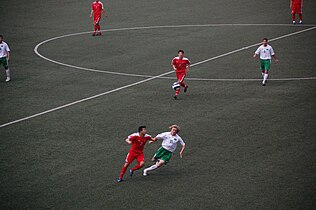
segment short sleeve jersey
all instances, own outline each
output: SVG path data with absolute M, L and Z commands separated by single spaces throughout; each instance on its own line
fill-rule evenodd
M 145 135 L 144 137 L 141 137 L 139 133 L 134 133 L 130 135 L 129 134 L 128 138 L 131 142 L 132 140 L 132 147 L 131 145 L 130 153 L 139 154 L 143 153 L 144 147 L 147 142 L 147 141 L 151 140 L 151 136 L 146 134 Z
M 269 45 L 266 46 L 262 45 L 255 51 L 255 54 L 260 55 L 260 59 L 267 60 L 267 59 L 271 59 L 271 55 L 272 56 L 275 54 L 273 48 Z
M 176 58 L 173 58 L 172 62 L 172 66 L 173 64 L 177 70 L 177 72 L 184 72 L 186 70 L 187 66 L 191 64 L 189 60 L 190 59 L 188 59 L 184 57 L 181 59 L 178 57 L 174 57 Z
M 9 52 L 10 52 L 9 46 L 4 41 L 3 40 L 1 44 L 0 42 L 0 58 L 5 57 L 7 57 L 8 53 Z
M 100 2 L 95 2 L 95 0 L 92 4 L 92 9 L 95 15 L 101 15 L 103 9 L 103 5 L 102 2 L 98 1 Z
M 156 137 L 160 139 L 162 139 L 162 147 L 167 150 L 171 152 L 174 152 L 176 150 L 177 146 L 178 142 L 179 143 L 183 146 L 185 144 L 181 137 L 177 134 L 174 136 L 171 135 L 171 132 L 163 132 L 165 133 L 158 134 Z

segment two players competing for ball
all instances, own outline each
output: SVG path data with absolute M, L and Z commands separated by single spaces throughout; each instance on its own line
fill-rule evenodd
M 133 176 L 134 172 L 139 169 L 143 167 L 145 162 L 144 159 L 144 152 L 143 154 L 144 147 L 147 142 L 151 143 L 158 140 L 163 140 L 162 145 L 155 154 L 152 160 L 157 162 L 155 164 L 144 170 L 143 175 L 147 176 L 148 171 L 154 170 L 160 167 L 165 164 L 167 164 L 176 148 L 178 143 L 182 144 L 182 148 L 180 152 L 180 156 L 182 159 L 182 155 L 185 148 L 185 144 L 181 137 L 178 134 L 181 128 L 177 125 L 173 125 L 169 127 L 170 132 L 166 132 L 159 134 L 154 138 L 147 134 L 146 126 L 140 126 L 138 129 L 138 133 L 134 133 L 128 136 L 128 137 L 125 141 L 131 145 L 129 152 L 126 157 L 125 162 L 122 168 L 117 182 L 123 182 L 123 177 L 129 165 L 136 159 L 138 163 L 136 166 L 129 170 L 130 176 Z

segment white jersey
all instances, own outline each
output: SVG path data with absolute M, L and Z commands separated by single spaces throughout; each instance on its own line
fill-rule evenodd
M 255 52 L 256 55 L 260 55 L 260 59 L 267 60 L 267 59 L 271 59 L 271 55 L 272 56 L 275 54 L 273 48 L 269 45 L 266 46 L 266 47 L 263 45 L 261 45 Z
M 3 40 L 1 44 L 0 42 L 0 58 L 7 57 L 8 53 L 9 52 L 10 52 L 9 46 L 4 41 Z
M 177 143 L 179 143 L 183 146 L 185 144 L 181 137 L 177 134 L 174 136 L 171 135 L 171 132 L 165 132 L 160 134 L 159 134 L 155 137 L 163 140 L 162 145 L 163 148 L 171 152 L 173 152 L 175 151 L 177 147 Z

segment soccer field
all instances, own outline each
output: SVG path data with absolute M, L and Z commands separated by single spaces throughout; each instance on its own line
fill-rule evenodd
M 0 209 L 257 209 L 316 209 L 316 139 L 316 1 L 304 1 L 303 25 L 292 25 L 289 1 L 230 0 L 214 1 L 209 0 L 179 1 L 130 0 L 102 1 L 109 17 L 101 20 L 102 36 L 92 37 L 92 21 L 89 17 L 92 1 L 58 0 L 30 1 L 2 0 L 0 6 L 2 18 L 0 31 L 11 50 L 11 82 L 5 83 L 5 71 L 1 65 L 0 74 Z M 146 125 L 148 133 L 154 136 L 167 130 L 170 124 L 178 124 L 182 128 L 180 135 L 186 143 L 186 149 L 181 160 L 178 147 L 169 164 L 144 177 L 141 170 L 135 172 L 133 178 L 126 172 L 123 183 L 116 182 L 130 146 L 123 141 L 141 125 Z M 176 79 L 170 63 L 181 48 L 193 65 L 185 80 L 189 87 L 187 94 L 181 91 L 177 101 L 173 99 L 174 93 L 170 86 Z M 267 86 L 261 86 L 261 72 L 259 68 L 259 60 L 252 57 L 264 37 L 268 38 L 278 57 L 279 63 L 272 62 Z M 152 165 L 151 157 L 161 145 L 161 141 L 145 146 L 145 167 Z

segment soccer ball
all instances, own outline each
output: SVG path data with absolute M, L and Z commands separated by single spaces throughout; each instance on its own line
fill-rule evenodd
M 180 84 L 178 82 L 174 82 L 172 85 L 172 89 L 176 90 L 180 88 Z

